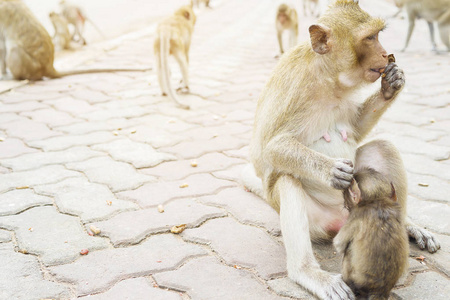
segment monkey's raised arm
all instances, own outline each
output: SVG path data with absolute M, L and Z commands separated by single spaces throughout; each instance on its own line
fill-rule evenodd
M 381 81 L 381 89 L 368 98 L 359 109 L 359 117 L 356 124 L 357 133 L 356 134 L 356 139 L 357 143 L 361 142 L 364 138 L 371 130 L 375 125 L 383 114 L 396 98 L 403 87 L 405 83 L 405 77 L 402 69 L 401 69 L 394 63 L 390 63 L 386 68 L 384 74 L 386 74 Z
M 319 180 L 337 189 L 343 189 L 349 186 L 353 177 L 353 165 L 351 161 L 347 159 L 334 159 L 313 150 L 300 143 L 293 135 L 285 133 L 275 136 L 267 145 L 263 152 L 264 159 L 276 169 L 294 176 Z

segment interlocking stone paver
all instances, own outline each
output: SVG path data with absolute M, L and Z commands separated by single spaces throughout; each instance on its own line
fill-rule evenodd
M 433 230 L 433 231 L 449 235 L 450 233 L 450 208 L 448 204 L 444 204 L 435 202 L 419 200 L 411 196 L 408 199 L 408 205 L 407 210 L 410 217 L 419 224 Z
M 194 160 L 180 160 L 172 162 L 163 163 L 155 167 L 141 170 L 143 173 L 156 176 L 168 180 L 173 180 L 182 179 L 193 174 L 204 173 L 209 173 L 211 172 L 225 169 L 233 165 L 246 162 L 239 159 L 231 158 L 219 153 L 211 153 L 202 156 Z M 192 167 L 191 163 L 196 162 L 198 166 Z M 176 170 L 176 173 L 173 171 Z
M 437 237 L 441 245 L 441 249 L 437 252 L 433 254 L 425 254 L 426 259 L 425 262 L 427 265 L 431 263 L 435 267 L 448 276 L 450 276 L 450 261 L 448 258 L 450 254 L 450 237 L 447 235 L 439 235 L 438 233 Z M 414 254 L 419 254 L 416 250 Z
M 0 274 L 0 299 L 28 299 L 32 300 L 49 299 L 66 299 L 70 297 L 70 292 L 64 285 L 49 281 L 44 279 L 39 263 L 36 257 L 15 252 L 11 244 L 0 244 L 0 263 L 2 267 L 2 271 Z
M 13 113 L 2 113 L 2 117 L 0 119 L 0 128 L 3 128 L 4 124 L 12 123 L 13 122 L 22 120 L 26 120 L 26 118 L 18 115 L 19 114 Z
M 434 176 L 421 175 L 410 173 L 408 175 L 408 189 L 409 193 L 419 198 L 432 200 L 444 202 L 450 202 L 450 185 L 447 184 L 446 181 Z
M 98 106 L 103 109 L 79 115 L 82 118 L 87 119 L 91 121 L 95 121 L 112 119 L 117 118 L 130 118 L 142 116 L 146 114 L 154 112 L 153 108 L 148 108 L 146 109 L 141 106 L 127 107 L 106 107 Z
M 85 100 L 92 104 L 106 102 L 111 99 L 111 97 L 106 95 L 105 93 L 86 89 L 76 89 L 78 90 L 71 91 L 70 94 L 73 98 L 84 100 Z
M 3 243 L 11 241 L 12 237 L 11 239 L 11 232 L 6 230 L 0 229 L 0 243 Z
M 70 96 L 63 96 L 65 97 L 60 97 L 56 99 L 48 100 L 44 101 L 44 103 L 50 105 L 59 111 L 66 112 L 75 116 L 79 116 L 81 114 L 90 112 L 101 109 L 89 104 L 87 101 L 76 99 Z
M 186 159 L 191 158 L 196 158 L 207 153 L 214 152 L 221 152 L 227 150 L 239 148 L 247 144 L 249 142 L 232 136 L 227 136 L 219 136 L 213 139 L 209 140 L 205 140 L 189 141 L 180 143 L 172 147 L 164 147 L 159 150 L 163 151 L 176 154 L 178 156 Z
M 268 281 L 268 285 L 273 291 L 282 296 L 290 297 L 305 300 L 313 300 L 318 299 L 313 296 L 298 285 L 287 277 L 283 277 Z
M 221 257 L 230 265 L 236 265 L 249 268 L 254 268 L 261 277 L 269 279 L 286 273 L 286 260 L 284 247 L 271 238 L 267 233 L 260 229 L 250 226 L 243 225 L 238 223 L 231 218 L 221 218 L 208 221 L 199 228 L 185 230 L 182 234 L 183 238 L 195 242 L 207 244 Z
M 242 171 L 246 164 L 239 164 L 241 165 L 236 165 L 228 168 L 227 170 L 213 172 L 212 175 L 217 178 L 227 180 L 234 181 L 240 183 L 242 180 Z
M 401 132 L 403 136 L 407 136 L 422 140 L 423 141 L 434 141 L 438 139 L 447 135 L 446 131 L 438 130 L 432 130 L 421 127 L 411 125 L 407 124 L 385 121 L 381 122 L 375 127 L 374 132 L 379 133 L 377 132 L 384 133 Z
M 196 140 L 201 139 L 207 140 L 215 138 L 219 136 L 226 135 L 235 135 L 251 131 L 251 127 L 244 126 L 241 124 L 236 122 L 232 122 L 221 126 L 214 126 L 202 127 L 194 128 L 184 132 L 185 135 Z
M 395 291 L 394 293 L 402 299 L 409 300 L 421 300 L 426 299 L 441 300 L 446 300 L 450 294 L 450 285 L 448 285 L 448 280 L 442 276 L 434 272 L 427 272 L 423 273 L 420 273 L 415 276 L 414 281 L 411 286 L 406 287 Z
M 264 227 L 269 232 L 278 236 L 281 232 L 278 213 L 269 205 L 263 200 L 257 196 L 249 192 L 246 192 L 242 187 L 236 187 L 234 188 L 230 188 L 223 190 L 216 195 L 207 196 L 199 198 L 200 202 L 213 205 L 218 205 L 224 208 L 228 211 L 242 223 L 247 224 Z
M 25 101 L 27 102 L 22 102 L 11 104 L 5 104 L 0 106 L 0 113 L 11 112 L 16 112 L 31 111 L 44 108 L 47 108 L 48 106 L 39 102 L 35 101 Z
M 35 169 L 46 165 L 61 164 L 69 163 L 70 162 L 83 161 L 93 157 L 105 155 L 104 153 L 98 151 L 94 151 L 87 147 L 83 146 L 81 147 L 75 147 L 62 151 L 41 152 L 21 155 L 15 158 L 7 159 L 2 160 L 1 164 L 16 171 L 21 171 Z
M 114 136 L 112 132 L 103 132 L 94 132 L 82 135 L 67 135 L 54 137 L 43 140 L 35 140 L 28 143 L 32 147 L 40 148 L 46 151 L 53 151 L 64 150 L 72 147 L 81 146 L 90 146 L 96 144 L 108 142 L 115 140 L 117 137 Z
M 183 141 L 187 140 L 187 137 L 180 134 L 176 134 L 168 132 L 162 129 L 146 125 L 142 125 L 133 127 L 133 133 L 129 132 L 127 134 L 130 139 L 140 142 L 147 143 L 156 148 L 166 147 L 175 145 Z
M 0 96 L 0 101 L 4 103 L 17 103 L 21 102 L 30 101 L 41 100 L 41 96 L 31 94 L 23 93 L 22 90 L 24 89 L 23 86 L 20 92 L 14 89 L 6 93 L 1 93 Z
M 221 265 L 213 256 L 191 260 L 177 270 L 153 275 L 159 285 L 162 286 L 184 291 L 193 299 L 218 299 L 223 300 L 228 299 L 232 300 L 237 299 L 282 299 L 271 292 L 257 281 L 252 274 L 243 269 L 238 270 L 232 267 Z
M 250 150 L 248 145 L 239 149 L 236 149 L 225 151 L 224 152 L 227 156 L 239 158 L 246 159 L 248 159 Z
M 9 230 L 14 230 L 19 248 L 35 255 L 39 255 L 42 261 L 46 265 L 53 265 L 70 262 L 78 258 L 81 250 L 86 248 L 91 251 L 105 248 L 109 245 L 106 240 L 96 237 L 89 236 L 83 229 L 78 219 L 74 217 L 58 213 L 54 207 L 36 207 L 17 215 L 9 216 L 0 218 L 0 226 Z
M 152 206 L 164 203 L 169 200 L 179 198 L 196 197 L 214 193 L 220 189 L 236 185 L 235 183 L 229 181 L 218 179 L 209 174 L 194 174 L 182 180 L 174 181 L 165 181 L 153 183 L 148 183 L 140 187 L 135 190 L 122 192 L 118 194 L 122 197 L 136 201 L 142 206 L 145 207 Z M 187 184 L 187 187 L 179 187 L 184 185 Z
M 12 189 L 16 188 L 31 187 L 42 184 L 53 183 L 65 179 L 65 178 L 81 176 L 81 174 L 77 172 L 69 170 L 61 166 L 54 165 L 56 166 L 46 166 L 36 170 L 17 172 L 10 173 L 4 174 L 0 174 L 0 192 L 3 192 Z
M 118 199 L 114 195 L 106 186 L 100 184 L 92 183 L 83 178 L 69 178 L 60 182 L 53 184 L 37 186 L 34 190 L 38 193 L 54 197 L 55 204 L 61 212 L 78 216 L 82 219 L 84 223 L 89 222 L 97 221 L 105 218 L 122 211 L 137 209 L 139 207 L 134 203 Z
M 115 285 L 109 290 L 103 293 L 82 297 L 79 299 L 100 300 L 112 300 L 135 299 L 169 300 L 179 300 L 183 299 L 180 294 L 172 291 L 165 290 L 155 287 L 151 285 L 148 279 L 144 278 L 134 278 L 132 279 L 128 279 L 121 281 Z
M 155 130 L 155 134 L 159 132 L 157 131 L 162 130 L 174 133 L 185 131 L 187 132 L 194 128 L 198 127 L 197 126 L 186 122 L 180 119 L 174 117 L 157 114 L 151 114 L 139 118 L 135 118 L 135 120 L 142 124 L 141 128 L 137 128 L 137 133 L 133 136 L 138 136 L 141 131 L 146 128 L 159 129 L 159 130 Z
M 76 286 L 76 291 L 77 295 L 85 295 L 92 293 L 103 291 L 118 281 L 126 278 L 151 275 L 160 272 L 174 269 L 188 259 L 194 257 L 205 254 L 205 250 L 198 246 L 186 243 L 171 234 L 153 236 L 139 245 L 122 248 L 108 249 L 92 252 L 71 264 L 57 266 L 50 268 L 50 271 L 57 279 L 72 283 Z
M 50 129 L 47 125 L 27 119 L 22 119 L 24 120 L 19 120 L 12 122 L 0 124 L 0 128 L 5 129 L 9 136 L 14 137 L 20 138 L 26 141 L 41 140 L 61 135 L 61 133 Z
M 417 174 L 438 176 L 440 179 L 450 180 L 450 168 L 443 164 L 425 156 L 421 155 L 410 154 L 402 153 L 402 157 L 405 165 L 406 170 L 411 173 Z
M 2 158 L 2 163 L 1 161 L 2 165 L 4 162 L 3 158 L 15 157 L 20 155 L 23 154 L 27 153 L 40 152 L 36 149 L 34 149 L 26 146 L 20 139 L 14 138 L 4 138 L 4 140 L 0 142 L 0 158 Z
M 114 160 L 108 157 L 97 157 L 81 162 L 71 163 L 67 164 L 67 168 L 80 171 L 86 174 L 87 177 L 93 182 L 105 184 L 109 186 L 113 192 L 114 192 L 137 188 L 144 183 L 154 181 L 154 177 L 138 173 L 132 166 L 126 163 L 114 161 Z
M 117 132 L 117 134 L 123 134 L 121 130 L 135 125 L 137 123 L 133 119 L 129 119 L 120 118 L 116 119 L 112 119 L 101 121 L 90 122 L 86 122 L 78 123 L 66 126 L 57 127 L 57 130 L 65 133 L 77 135 L 81 135 L 90 133 L 98 131 L 109 131 L 112 133 Z
M 46 205 L 50 205 L 53 203 L 52 198 L 36 194 L 30 189 L 22 189 L 18 190 L 14 190 L 4 193 L 0 194 L 0 216 L 16 214 L 27 209 L 32 207 Z
M 52 108 L 48 108 L 44 109 L 41 109 L 30 112 L 25 112 L 21 114 L 30 118 L 35 121 L 47 124 L 51 129 L 57 126 L 61 126 L 75 123 L 83 121 L 83 120 L 73 117 L 69 114 L 65 112 L 58 111 Z
M 147 144 L 130 141 L 129 139 L 121 139 L 109 143 L 94 145 L 92 148 L 95 150 L 99 150 L 104 151 L 110 154 L 115 160 L 127 162 L 132 164 L 137 168 L 141 168 L 152 167 L 161 163 L 167 161 L 175 160 L 177 158 L 174 155 L 165 153 L 157 152 L 154 148 Z
M 94 225 L 102 230 L 101 235 L 108 237 L 115 246 L 123 244 L 136 244 L 149 235 L 169 231 L 171 227 L 175 225 L 186 224 L 187 228 L 192 228 L 198 226 L 207 220 L 213 218 L 222 217 L 227 214 L 219 208 L 202 205 L 190 199 L 179 199 L 171 202 L 164 206 L 164 212 L 160 213 L 156 207 L 142 210 L 121 213 L 106 221 L 94 223 Z

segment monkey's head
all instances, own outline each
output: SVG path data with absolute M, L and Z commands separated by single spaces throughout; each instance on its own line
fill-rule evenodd
M 196 21 L 196 17 L 193 10 L 192 6 L 188 5 L 187 5 L 180 7 L 175 13 L 175 15 L 179 15 L 183 17 L 189 21 L 192 25 L 195 25 Z
M 392 183 L 387 180 L 384 175 L 370 168 L 359 170 L 355 175 L 350 186 L 347 190 L 344 190 L 344 204 L 347 209 L 350 210 L 355 206 L 361 203 L 367 203 L 377 201 L 397 202 L 397 199 L 395 189 Z
M 349 0 L 337 0 L 335 4 L 329 7 L 326 13 L 322 15 L 317 24 L 311 25 L 309 29 L 312 48 L 314 52 L 322 56 L 324 60 L 335 66 L 337 72 L 357 72 L 361 81 L 372 82 L 376 81 L 381 75 L 380 70 L 384 68 L 388 63 L 387 53 L 378 40 L 378 35 L 385 27 L 385 23 L 382 19 L 372 17 L 360 8 L 357 1 Z

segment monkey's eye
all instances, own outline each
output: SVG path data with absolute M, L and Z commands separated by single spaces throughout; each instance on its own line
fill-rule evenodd
M 378 34 L 373 34 L 375 35 L 368 36 L 367 39 L 370 40 L 375 40 L 376 39 Z

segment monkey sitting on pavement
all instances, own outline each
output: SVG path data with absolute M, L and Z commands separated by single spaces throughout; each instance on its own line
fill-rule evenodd
M 182 76 L 182 86 L 180 90 L 185 92 L 189 92 L 189 79 L 188 74 L 189 52 L 193 30 L 196 21 L 196 17 L 191 6 L 187 5 L 176 10 L 174 14 L 161 22 L 157 28 L 157 34 L 154 43 L 154 51 L 156 62 L 159 83 L 163 96 L 167 95 L 182 108 L 189 109 L 189 106 L 181 103 L 176 94 L 172 88 L 169 67 L 169 55 L 173 55 L 180 67 Z
M 54 43 L 55 45 L 55 49 L 60 50 L 69 49 L 71 48 L 70 44 L 71 40 L 70 32 L 69 32 L 67 20 L 61 15 L 54 12 L 49 13 L 49 17 L 53 25 L 55 32 L 53 38 Z
M 366 144 L 358 150 L 368 157 L 375 158 L 380 155 L 389 157 L 389 164 L 379 165 L 374 161 L 356 169 L 351 186 L 344 193 L 345 202 L 350 211 L 348 220 L 338 233 L 333 242 L 338 252 L 344 255 L 342 270 L 343 279 L 354 292 L 356 296 L 366 297 L 371 300 L 380 299 L 387 300 L 392 289 L 398 280 L 407 268 L 407 263 L 409 252 L 409 244 L 405 224 L 405 203 L 399 203 L 406 198 L 397 198 L 395 187 L 396 182 L 402 190 L 402 182 L 404 178 L 397 168 L 402 166 L 400 155 L 393 145 L 387 142 Z

